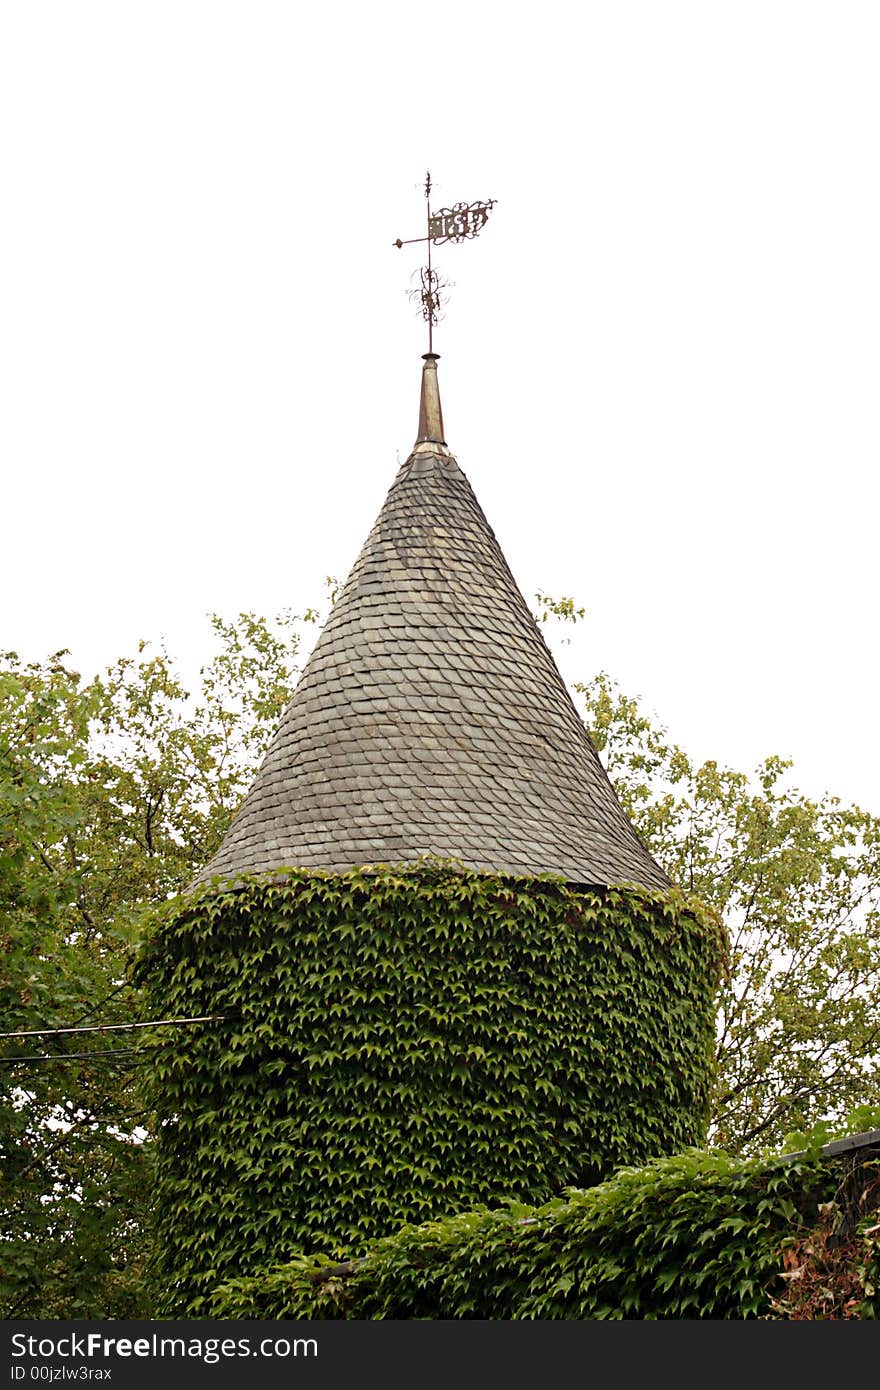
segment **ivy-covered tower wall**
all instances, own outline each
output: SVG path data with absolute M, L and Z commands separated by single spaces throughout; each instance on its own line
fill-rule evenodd
M 444 441 L 434 354 L 426 355 L 417 437 L 312 654 L 257 777 L 215 857 L 189 893 L 168 907 L 145 948 L 139 970 L 152 1017 L 229 1017 L 180 1030 L 157 1054 L 159 1265 L 170 1311 L 198 1311 L 200 1299 L 219 1279 L 284 1259 L 298 1248 L 351 1256 L 394 1227 L 482 1203 L 546 1201 L 566 1186 L 590 1184 L 614 1168 L 699 1142 L 704 1136 L 712 1064 L 713 1000 L 722 947 L 718 924 L 674 889 L 631 827 L 470 485 Z
M 713 1004 L 721 947 L 717 922 L 675 891 L 574 890 L 562 883 L 428 866 L 337 874 L 291 870 L 284 880 L 257 879 L 226 892 L 205 892 L 171 910 L 152 939 L 141 965 L 154 1010 L 172 1018 L 229 1012 L 229 1021 L 185 1030 L 158 1053 L 153 1074 L 167 1119 L 159 1137 L 157 1202 L 163 1286 L 171 1290 L 171 1307 L 193 1309 L 221 1278 L 254 1271 L 301 1250 L 351 1257 L 400 1226 L 484 1204 L 545 1202 L 568 1186 L 589 1186 L 614 1169 L 702 1142 L 705 1134 L 713 1041 Z

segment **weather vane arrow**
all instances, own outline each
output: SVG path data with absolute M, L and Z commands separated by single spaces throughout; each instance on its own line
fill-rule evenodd
M 421 301 L 421 313 L 428 325 L 429 352 L 433 352 L 433 328 L 439 321 L 441 304 L 446 301 L 443 292 L 449 286 L 432 267 L 431 247 L 475 238 L 485 225 L 496 200 L 468 203 L 458 202 L 451 208 L 444 208 L 432 213 L 430 204 L 431 178 L 428 170 L 424 187 L 427 212 L 427 235 L 404 240 L 399 238 L 392 244 L 399 249 L 406 245 L 428 242 L 428 265 L 420 269 L 420 284 L 410 293 Z

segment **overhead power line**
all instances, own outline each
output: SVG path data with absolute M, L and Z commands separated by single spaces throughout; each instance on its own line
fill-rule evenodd
M 16 1065 L 22 1063 L 32 1064 L 42 1062 L 50 1062 L 63 1063 L 72 1060 L 91 1060 L 97 1058 L 132 1056 L 144 1053 L 148 1053 L 153 1049 L 145 1048 L 130 1048 L 128 1049 L 113 1049 L 79 1053 L 38 1054 L 36 1055 L 0 1058 L 0 1065 Z
M 113 1024 L 78 1026 L 9 1032 L 0 1032 L 0 1039 L 22 1039 L 32 1037 L 55 1036 L 70 1034 L 117 1031 L 127 1031 L 157 1027 L 174 1026 L 213 1021 L 225 1021 L 240 1016 L 236 1014 L 226 1014 L 176 1018 L 121 1024 Z
M 0 1039 L 23 1039 L 41 1037 L 56 1037 L 61 1035 L 102 1033 L 112 1031 L 130 1031 L 163 1027 L 192 1025 L 204 1022 L 229 1021 L 239 1018 L 241 1014 L 234 1013 L 142 1021 L 132 1023 L 77 1026 L 50 1029 L 24 1030 L 0 1033 Z M 155 1049 L 146 1046 L 137 1048 L 107 1049 L 81 1053 L 57 1052 L 59 1053 L 0 1057 L 0 1065 L 33 1064 L 47 1062 L 63 1063 L 73 1060 L 89 1060 L 120 1057 L 147 1056 Z

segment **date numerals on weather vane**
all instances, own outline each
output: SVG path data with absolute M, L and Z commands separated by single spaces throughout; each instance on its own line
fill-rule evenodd
M 399 239 L 392 244 L 399 249 L 405 245 L 423 241 L 431 241 L 435 246 L 450 242 L 457 243 L 476 237 L 485 225 L 496 200 L 492 199 L 484 202 L 458 203 L 451 208 L 444 208 L 430 214 L 428 219 L 429 233 L 427 237 L 410 239 L 406 241 Z
M 458 203 L 452 208 L 444 208 L 432 214 L 429 220 L 429 234 L 434 245 L 440 245 L 448 242 L 457 243 L 477 236 L 487 221 L 495 200 L 490 200 L 486 202 Z

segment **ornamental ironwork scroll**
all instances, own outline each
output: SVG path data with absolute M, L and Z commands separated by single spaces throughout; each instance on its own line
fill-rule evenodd
M 410 291 L 410 297 L 420 302 L 422 316 L 428 325 L 429 352 L 433 352 L 433 329 L 442 318 L 441 309 L 447 297 L 444 292 L 451 286 L 432 268 L 431 245 L 457 244 L 476 237 L 485 225 L 496 199 L 469 203 L 460 202 L 451 207 L 432 212 L 430 206 L 431 178 L 428 170 L 424 187 L 427 212 L 427 235 L 418 238 L 398 239 L 392 244 L 399 249 L 406 245 L 427 242 L 429 263 L 419 271 L 420 281 Z
M 422 317 L 433 329 L 443 318 L 442 309 L 448 301 L 448 290 L 453 286 L 433 268 L 422 267 L 412 273 L 412 286 L 408 292 L 411 301 L 419 303 Z

